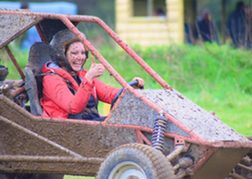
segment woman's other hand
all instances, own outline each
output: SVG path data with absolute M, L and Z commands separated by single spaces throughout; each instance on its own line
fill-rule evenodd
M 92 60 L 92 63 L 90 68 L 86 74 L 85 76 L 88 81 L 92 83 L 94 78 L 101 76 L 102 76 L 105 71 L 105 69 L 103 65 L 101 64 L 96 64 L 95 60 L 93 56 L 91 56 Z
M 134 81 L 138 81 L 138 86 L 135 86 L 138 88 L 143 87 L 145 82 L 144 81 L 142 78 L 138 77 L 135 77 L 131 80 Z M 134 85 L 133 87 L 135 87 Z

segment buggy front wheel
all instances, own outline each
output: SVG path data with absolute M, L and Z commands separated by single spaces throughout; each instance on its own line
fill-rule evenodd
M 141 179 L 175 179 L 174 172 L 172 167 L 170 163 L 161 152 L 149 146 L 141 144 L 134 143 L 130 144 L 123 145 L 113 150 L 109 153 L 104 161 L 101 165 L 97 175 L 97 179 L 124 179 L 128 178 Z

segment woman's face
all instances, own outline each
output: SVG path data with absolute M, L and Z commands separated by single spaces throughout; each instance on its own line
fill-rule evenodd
M 80 42 L 75 42 L 71 44 L 70 45 L 66 53 L 66 57 L 70 64 L 73 70 L 77 72 L 78 71 L 80 71 L 86 59 L 85 49 L 83 44 Z

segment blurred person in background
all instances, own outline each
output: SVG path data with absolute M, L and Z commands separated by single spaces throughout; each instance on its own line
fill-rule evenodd
M 214 21 L 212 20 L 210 12 L 208 9 L 204 9 L 202 15 L 202 16 L 195 24 L 195 38 L 204 42 L 210 42 L 208 43 L 217 42 L 219 44 L 218 32 Z
M 251 46 L 251 41 L 249 38 L 250 26 L 248 12 L 250 12 L 246 7 L 244 3 L 245 2 L 239 1 L 236 5 L 236 9 L 231 13 L 228 19 L 228 23 L 227 26 L 229 34 L 232 40 L 232 43 L 234 47 L 239 47 L 250 48 Z
M 166 17 L 166 13 L 164 9 L 163 11 L 163 8 L 159 8 L 155 10 L 154 15 L 154 16 L 159 17 Z
M 23 9 L 29 9 L 29 4 L 26 2 L 21 2 L 21 4 L 20 8 Z

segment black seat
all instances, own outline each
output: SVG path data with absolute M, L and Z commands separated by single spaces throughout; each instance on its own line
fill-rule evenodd
M 27 65 L 25 68 L 26 75 L 25 82 L 25 88 L 27 92 L 30 102 L 30 109 L 32 114 L 38 116 L 42 116 L 42 109 L 40 105 L 40 99 L 42 96 L 42 90 L 43 86 L 42 83 L 43 79 L 42 70 L 43 65 L 47 62 L 50 61 L 49 49 L 49 45 L 46 44 L 41 42 L 37 42 L 31 46 L 29 53 L 29 57 Z

